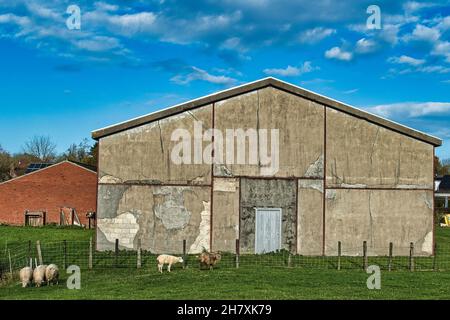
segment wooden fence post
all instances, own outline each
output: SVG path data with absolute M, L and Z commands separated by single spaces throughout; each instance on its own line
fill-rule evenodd
M 182 243 L 183 253 L 183 269 L 185 269 L 187 265 L 186 256 L 186 240 L 184 239 Z
M 338 255 L 337 270 L 341 270 L 341 241 L 338 241 Z
M 67 267 L 67 241 L 65 240 L 63 240 L 63 268 L 66 269 Z
M 393 252 L 393 244 L 391 241 L 389 244 L 389 250 L 388 267 L 388 271 L 391 271 L 392 270 L 392 266 Z
M 363 269 L 366 270 L 367 270 L 368 265 L 367 248 L 367 241 L 364 241 L 363 244 Z
M 137 242 L 137 267 L 138 269 L 141 268 L 142 263 L 141 258 L 141 239 L 139 238 Z
M 236 258 L 235 260 L 236 268 L 239 268 L 239 262 L 240 250 L 240 246 L 239 239 L 236 239 Z
M 437 244 L 435 244 L 434 247 L 433 265 L 433 271 L 437 271 L 438 270 L 437 265 Z
M 31 244 L 32 246 L 31 241 L 30 239 L 28 242 L 28 260 L 32 259 L 31 252 Z M 32 267 L 32 266 L 33 265 L 29 266 Z
M 10 271 L 11 279 L 13 279 L 13 275 L 12 264 L 10 252 L 10 250 L 8 250 L 9 266 Z
M 88 268 L 91 269 L 93 268 L 93 244 L 92 237 L 90 237 L 89 246 L 89 255 Z
M 410 252 L 409 263 L 409 267 L 410 271 L 414 271 L 414 244 L 412 241 L 410 244 Z
M 115 239 L 115 267 L 119 266 L 118 265 L 118 261 L 119 247 L 119 239 Z
M 40 266 L 41 265 L 43 265 L 42 253 L 41 250 L 40 242 L 38 239 L 36 243 L 37 248 L 37 252 Z

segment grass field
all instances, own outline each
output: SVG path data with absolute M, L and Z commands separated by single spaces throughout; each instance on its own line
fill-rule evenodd
M 62 271 L 60 284 L 56 286 L 22 289 L 16 277 L 15 281 L 9 281 L 0 285 L 0 299 L 450 299 L 450 271 L 433 272 L 381 271 L 381 290 L 367 290 L 366 282 L 369 275 L 360 269 L 350 270 L 336 270 L 274 267 L 258 265 L 254 267 L 244 266 L 238 269 L 223 266 L 211 271 L 198 269 L 196 265 L 190 263 L 184 271 L 179 265 L 170 273 L 159 274 L 156 269 L 156 265 L 151 258 L 141 269 L 130 268 L 100 268 L 92 270 L 82 269 L 80 290 L 67 290 L 65 281 L 69 275 Z M 55 227 L 45 228 L 20 228 L 0 226 L 0 245 L 6 241 L 23 240 L 60 241 L 58 240 L 86 241 L 93 235 L 92 231 L 74 229 L 64 230 Z M 450 244 L 450 229 L 437 228 L 437 237 L 438 247 Z

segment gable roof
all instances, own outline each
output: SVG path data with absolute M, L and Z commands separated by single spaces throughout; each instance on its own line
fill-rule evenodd
M 268 77 L 252 82 L 248 83 L 183 103 L 117 124 L 102 128 L 92 132 L 92 137 L 97 140 L 103 137 L 161 119 L 186 111 L 249 92 L 267 87 L 273 87 L 316 102 L 326 106 L 346 113 L 395 131 L 436 146 L 442 146 L 442 140 L 438 138 L 389 120 L 338 101 L 272 77 Z
M 10 182 L 15 181 L 24 177 L 27 177 L 34 174 L 39 173 L 48 169 L 51 168 L 55 167 L 64 163 L 67 163 L 83 169 L 91 172 L 95 174 L 97 173 L 96 170 L 91 169 L 89 165 L 85 165 L 80 163 L 69 160 L 65 160 L 60 162 L 50 164 L 47 166 L 38 170 L 32 171 L 11 179 L 1 182 L 0 181 L 0 185 L 9 183 Z

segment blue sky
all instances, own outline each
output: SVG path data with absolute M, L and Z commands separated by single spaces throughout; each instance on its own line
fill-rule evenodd
M 0 1 L 0 146 L 11 152 L 19 152 L 24 141 L 36 134 L 51 136 L 61 153 L 73 142 L 78 143 L 93 130 L 220 90 L 268 76 L 273 76 L 439 137 L 444 140 L 444 145 L 436 150 L 440 158 L 450 158 L 450 1 L 415 2 L 411 1 L 343 1 L 317 0 L 313 1 L 271 0 L 175 1 L 168 0 L 148 1 Z M 77 5 L 81 12 L 81 29 L 69 30 L 65 23 L 70 15 L 66 12 L 68 5 Z M 368 5 L 378 5 L 381 11 L 381 29 L 367 29 L 366 21 L 370 15 L 366 12 Z

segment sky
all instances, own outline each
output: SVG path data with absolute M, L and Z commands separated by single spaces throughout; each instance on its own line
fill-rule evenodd
M 66 1 L 46 0 L 10 1 L 0 0 L 0 146 L 12 153 L 20 152 L 25 141 L 35 135 L 49 135 L 57 145 L 58 152 L 64 152 L 71 143 L 78 143 L 90 136 L 91 131 L 218 91 L 268 76 L 272 76 L 441 138 L 445 142 L 435 152 L 442 159 L 450 159 L 450 0 L 434 1 L 372 1 L 358 0 L 342 1 L 320 0 L 310 1 L 272 0 L 120 1 Z M 371 5 L 379 7 L 380 24 L 376 25 L 376 13 Z

